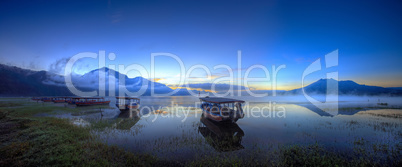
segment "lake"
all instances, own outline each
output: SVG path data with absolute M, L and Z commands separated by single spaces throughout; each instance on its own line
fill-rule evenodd
M 105 143 L 116 146 L 135 153 L 143 153 L 155 155 L 162 159 L 181 161 L 200 158 L 204 156 L 230 156 L 248 159 L 252 158 L 257 159 L 277 158 L 277 152 L 288 146 L 308 146 L 315 145 L 337 154 L 344 154 L 351 157 L 364 156 L 380 159 L 385 159 L 389 152 L 395 151 L 400 158 L 402 135 L 402 119 L 401 98 L 367 97 L 341 97 L 338 103 L 336 112 L 326 112 L 325 104 L 330 109 L 333 103 L 314 105 L 299 97 L 287 96 L 262 98 L 244 97 L 234 97 L 246 101 L 244 107 L 245 117 L 234 123 L 219 124 L 203 117 L 198 97 L 178 96 L 171 97 L 141 97 L 141 106 L 139 111 L 119 111 L 115 105 L 115 99 L 111 98 L 110 107 L 100 109 L 83 107 L 80 114 L 65 113 L 57 114 L 57 110 L 53 116 L 70 119 L 75 124 L 92 128 L 92 133 Z M 378 103 L 387 101 L 387 105 Z

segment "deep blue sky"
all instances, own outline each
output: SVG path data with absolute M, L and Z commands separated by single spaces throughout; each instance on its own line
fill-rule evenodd
M 60 62 L 80 52 L 97 52 L 104 49 L 107 54 L 111 52 L 116 53 L 116 59 L 107 63 L 129 65 L 134 63 L 142 65 L 149 70 L 151 52 L 170 52 L 180 57 L 187 69 L 196 64 L 202 64 L 211 69 L 214 75 L 223 75 L 222 71 L 212 69 L 215 65 L 225 64 L 237 69 L 237 51 L 242 50 L 242 69 L 258 64 L 265 65 L 271 72 L 271 66 L 283 64 L 287 67 L 278 73 L 278 89 L 287 89 L 300 87 L 302 72 L 315 60 L 334 50 L 339 49 L 339 66 L 328 70 L 324 70 L 307 78 L 308 83 L 324 77 L 326 72 L 338 71 L 340 80 L 353 80 L 363 84 L 385 86 L 402 86 L 402 3 L 397 1 L 228 1 L 136 1 L 131 3 L 111 1 L 3 1 L 0 4 L 0 62 L 37 70 L 43 69 L 63 73 L 60 68 L 54 68 L 55 62 Z M 156 75 L 160 82 L 174 85 L 179 72 L 178 64 L 167 58 L 156 59 Z M 86 60 L 75 72 L 82 73 L 98 68 L 95 60 Z M 253 86 L 260 89 L 270 89 L 270 84 L 257 83 Z M 250 76 L 263 77 L 262 70 L 253 70 Z M 200 70 L 193 72 L 192 77 L 201 77 L 205 74 Z M 132 77 L 139 75 L 134 72 L 128 75 Z M 211 82 L 201 80 L 197 82 Z

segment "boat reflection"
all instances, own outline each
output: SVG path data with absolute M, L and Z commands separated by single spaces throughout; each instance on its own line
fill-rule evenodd
M 198 132 L 202 134 L 206 140 L 216 151 L 223 152 L 234 151 L 239 150 L 244 148 L 241 143 L 242 142 L 242 138 L 244 134 L 243 130 L 235 123 L 222 123 L 214 122 L 210 120 L 203 115 L 202 115 L 200 120 L 201 122 L 200 126 L 198 128 Z
M 119 115 L 118 114 L 118 118 L 138 118 L 136 117 L 140 118 L 139 111 L 138 109 L 132 109 L 125 111 L 121 111 Z
M 118 116 L 118 118 L 116 124 L 116 129 L 125 130 L 130 130 L 140 119 L 139 113 L 138 110 L 131 109 L 127 111 L 122 111 Z

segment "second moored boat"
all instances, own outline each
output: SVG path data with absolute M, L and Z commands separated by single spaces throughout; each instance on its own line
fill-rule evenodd
M 116 97 L 116 105 L 121 111 L 133 109 L 138 109 L 140 105 L 140 100 L 139 98 L 129 97 Z
M 93 98 L 72 98 L 72 102 L 68 104 L 74 103 L 78 106 L 85 106 L 100 105 L 109 104 L 110 102 L 110 100 L 106 100 L 102 97 L 95 98 L 91 97 Z

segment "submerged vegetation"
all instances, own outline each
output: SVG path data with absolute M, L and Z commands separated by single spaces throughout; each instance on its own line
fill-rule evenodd
M 38 114 L 65 113 L 70 113 L 74 115 L 79 115 L 91 113 L 96 114 L 97 108 L 85 108 L 86 112 L 79 108 L 74 108 L 53 105 L 49 103 L 38 103 L 20 99 L 12 101 L 0 101 L 0 156 L 0 166 L 106 166 L 219 166 L 357 166 L 402 166 L 401 153 L 402 146 L 400 142 L 402 136 L 400 131 L 394 133 L 400 134 L 393 140 L 397 143 L 394 147 L 384 143 L 370 142 L 364 138 L 357 138 L 351 142 L 353 146 L 350 152 L 337 151 L 319 143 L 281 145 L 269 144 L 255 144 L 248 151 L 216 152 L 212 153 L 204 150 L 212 148 L 208 143 L 216 142 L 213 137 L 199 135 L 192 132 L 199 130 L 200 122 L 192 122 L 187 129 L 177 129 L 183 132 L 181 137 L 164 137 L 148 141 L 131 141 L 136 144 L 152 148 L 156 153 L 128 151 L 116 146 L 106 144 L 98 134 L 105 133 L 109 130 L 117 129 L 121 131 L 136 131 L 136 135 L 143 125 L 138 125 L 139 118 L 123 119 L 125 118 L 97 120 L 89 120 L 91 126 L 79 126 L 72 124 L 71 120 L 59 118 L 38 116 Z M 158 157 L 162 154 L 172 154 L 171 156 L 177 158 L 176 151 L 182 151 L 191 148 L 199 152 L 194 155 L 186 155 L 181 160 Z M 393 128 L 399 128 L 400 124 L 383 122 L 375 122 L 369 126 L 382 131 L 388 131 Z M 345 122 L 346 128 L 353 128 L 361 125 L 358 120 L 350 120 Z M 313 135 L 303 131 L 306 137 Z M 333 126 L 329 121 L 324 126 Z

